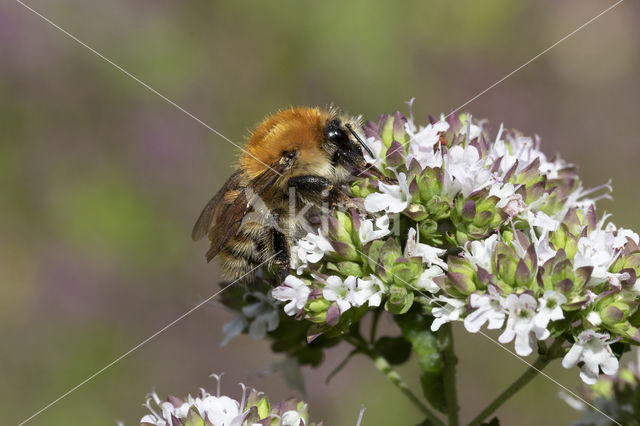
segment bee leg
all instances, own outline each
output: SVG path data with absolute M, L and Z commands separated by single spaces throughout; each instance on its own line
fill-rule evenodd
M 296 176 L 289 179 L 288 183 L 289 187 L 293 187 L 299 195 L 301 195 L 305 198 L 320 201 L 325 200 L 329 195 L 334 186 L 325 178 L 320 176 L 306 175 L 303 176 Z
M 318 176 L 309 175 L 307 176 L 297 176 L 289 179 L 289 186 L 295 188 L 299 195 L 303 197 L 314 201 L 319 204 L 322 202 L 328 202 L 331 207 L 340 206 L 348 208 L 356 206 L 353 202 L 339 187 L 332 184 L 325 178 Z
M 339 187 L 334 187 L 331 192 L 328 200 L 332 208 L 333 207 L 337 207 L 352 208 L 359 209 L 359 206 L 343 191 Z
M 270 228 L 271 236 L 271 248 L 274 256 L 273 260 L 273 264 L 277 266 L 279 278 L 279 282 L 283 281 L 289 273 L 290 265 L 290 261 L 289 244 L 285 235 L 281 231 L 274 227 Z

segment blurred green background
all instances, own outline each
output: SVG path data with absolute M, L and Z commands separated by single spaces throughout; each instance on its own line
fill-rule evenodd
M 17 424 L 217 290 L 218 267 L 204 262 L 205 243 L 192 243 L 190 229 L 202 206 L 230 174 L 237 149 L 13 1 L 0 4 L 0 321 L 0 416 L 3 424 Z M 456 108 L 614 2 L 595 0 L 568 1 L 472 0 L 444 1 L 217 1 L 31 0 L 27 3 L 234 141 L 241 142 L 246 132 L 268 113 L 290 105 L 325 105 L 332 102 L 369 120 L 384 112 L 407 111 L 405 101 L 416 96 L 416 120 Z M 619 225 L 640 230 L 638 215 L 640 76 L 640 3 L 627 1 L 463 109 L 497 127 L 501 123 L 542 137 L 543 149 L 578 164 L 587 186 L 613 179 L 615 201 L 601 204 Z M 204 306 L 30 422 L 34 425 L 113 425 L 117 418 L 133 426 L 146 411 L 140 405 L 149 390 L 180 395 L 211 385 L 210 372 L 225 372 L 223 391 L 239 395 L 238 381 L 267 392 L 273 400 L 299 394 L 287 388 L 279 375 L 258 375 L 267 362 L 278 360 L 266 343 L 242 336 L 221 349 L 221 325 L 232 316 L 214 303 Z M 415 424 L 422 416 L 363 358 L 358 358 L 327 387 L 324 379 L 349 350 L 341 345 L 329 352 L 325 364 L 317 370 L 306 369 L 307 397 L 313 419 L 324 419 L 327 425 L 354 425 L 361 405 L 366 406 L 364 425 Z M 526 367 L 521 362 L 480 335 L 470 335 L 456 325 L 463 421 L 471 418 Z M 541 377 L 498 412 L 506 425 L 564 424 L 578 416 L 557 398 L 558 386 Z M 572 390 L 578 383 L 578 371 L 565 371 L 556 363 L 548 373 Z M 400 370 L 408 377 L 416 376 L 413 364 Z

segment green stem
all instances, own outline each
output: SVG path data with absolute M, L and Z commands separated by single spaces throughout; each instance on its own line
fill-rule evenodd
M 354 355 L 358 353 L 358 349 L 353 349 L 348 355 L 327 377 L 325 380 L 325 384 L 329 384 L 333 377 L 345 367 Z
M 372 344 L 367 343 L 361 335 L 352 333 L 349 335 L 345 335 L 345 340 L 352 344 L 362 353 L 368 356 L 373 362 L 376 368 L 383 373 L 388 380 L 401 390 L 400 391 L 428 418 L 432 425 L 437 426 L 446 426 L 418 397 L 412 392 L 410 388 L 400 375 L 395 371 L 384 357 L 375 351 Z
M 401 392 L 405 394 L 410 401 L 428 418 L 432 425 L 445 426 L 445 424 L 414 394 L 398 373 L 394 370 L 384 357 L 372 353 L 370 356 L 378 370 L 382 372 L 394 385 L 399 388 Z
M 381 312 L 380 310 L 374 310 L 373 315 L 372 324 L 370 332 L 370 340 L 371 344 L 375 344 L 375 339 L 377 328 L 377 327 Z
M 446 323 L 441 328 L 441 330 L 438 334 L 438 338 L 442 352 L 444 368 L 443 374 L 445 395 L 447 406 L 449 426 L 458 426 L 459 422 L 459 416 L 458 418 L 459 408 L 457 399 L 456 380 L 456 370 L 457 358 L 454 352 L 454 346 L 452 328 L 451 323 Z
M 503 392 L 467 425 L 470 426 L 478 426 L 499 407 L 526 385 L 543 369 L 553 360 L 562 356 L 562 352 L 561 348 L 563 340 L 558 338 L 553 343 L 550 348 L 539 356 L 530 367 Z

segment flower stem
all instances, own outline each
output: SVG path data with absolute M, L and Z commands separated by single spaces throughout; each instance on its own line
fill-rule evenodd
M 377 327 L 381 312 L 380 310 L 376 310 L 373 312 L 373 316 L 372 323 L 370 333 L 370 340 L 371 344 L 375 344 L 375 337 L 376 335 Z
M 449 426 L 458 426 L 459 422 L 458 412 L 459 408 L 457 399 L 456 380 L 456 370 L 457 358 L 454 352 L 454 346 L 452 328 L 451 323 L 446 323 L 441 328 L 438 338 L 441 348 L 443 357 L 444 369 L 443 373 L 444 379 L 444 388 L 448 414 Z
M 446 426 L 411 390 L 407 384 L 398 373 L 394 370 L 386 359 L 374 349 L 373 345 L 365 341 L 361 335 L 352 332 L 350 335 L 345 335 L 345 340 L 352 344 L 362 353 L 368 356 L 373 362 L 376 368 L 384 374 L 386 378 L 397 387 L 427 418 L 433 426 Z
M 562 352 L 561 348 L 563 340 L 558 337 L 553 343 L 549 349 L 541 354 L 527 370 L 517 379 L 490 404 L 467 425 L 470 426 L 478 426 L 499 407 L 511 397 L 526 385 L 543 369 L 553 360 L 562 356 Z
M 444 426 L 444 423 L 414 394 L 406 383 L 396 371 L 392 369 L 391 365 L 387 362 L 385 358 L 380 355 L 376 355 L 372 353 L 370 355 L 377 369 L 381 371 L 395 386 L 399 388 L 416 407 L 428 418 L 432 425 Z

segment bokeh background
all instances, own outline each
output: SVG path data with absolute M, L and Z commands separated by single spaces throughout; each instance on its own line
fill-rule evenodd
M 16 424 L 217 290 L 218 267 L 204 262 L 205 243 L 192 243 L 189 230 L 203 205 L 231 173 L 237 149 L 84 48 L 14 1 L 0 4 L 0 400 L 2 424 Z M 426 1 L 222 1 L 28 0 L 28 4 L 237 143 L 266 114 L 284 106 L 336 104 L 369 120 L 384 112 L 408 111 L 404 102 L 414 96 L 417 121 L 426 122 L 426 113 L 439 114 L 457 107 L 613 3 L 601 0 L 559 1 L 488 0 Z M 601 203 L 619 225 L 640 230 L 638 215 L 640 76 L 640 4 L 628 0 L 463 109 L 488 120 L 495 130 L 500 123 L 542 137 L 544 150 L 578 164 L 587 186 L 613 180 L 615 201 Z M 239 381 L 268 392 L 273 400 L 301 394 L 287 387 L 280 375 L 260 375 L 267 363 L 280 360 L 265 343 L 243 336 L 220 348 L 221 325 L 232 316 L 213 302 L 199 309 L 30 422 L 34 425 L 114 425 L 117 418 L 133 426 L 146 411 L 140 405 L 149 390 L 182 395 L 213 384 L 208 374 L 225 371 L 223 391 L 237 395 Z M 329 425 L 354 425 L 361 405 L 367 407 L 364 425 L 415 424 L 422 416 L 363 358 L 358 358 L 327 387 L 323 380 L 348 352 L 341 346 L 330 351 L 322 368 L 304 370 L 311 415 Z M 526 367 L 521 362 L 480 335 L 470 335 L 456 325 L 463 421 L 472 417 Z M 498 412 L 505 425 L 565 424 L 578 416 L 557 398 L 558 386 L 540 377 Z M 571 390 L 578 384 L 577 371 L 563 371 L 558 362 L 547 372 Z M 414 364 L 400 369 L 417 391 Z

